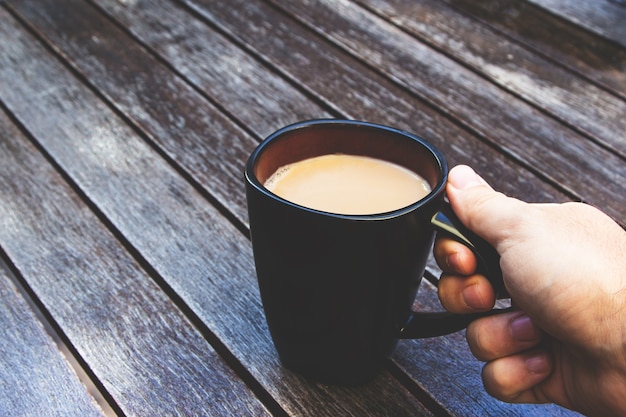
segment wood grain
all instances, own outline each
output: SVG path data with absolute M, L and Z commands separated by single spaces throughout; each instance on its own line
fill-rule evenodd
M 122 412 L 131 415 L 223 415 L 242 414 L 255 416 L 268 414 L 264 407 L 216 353 L 197 330 L 72 190 L 52 167 L 12 125 L 4 114 L 0 114 L 0 123 L 3 139 L 0 143 L 0 189 L 3 196 L 0 206 L 0 243 L 35 294 L 64 332 L 70 344 L 80 355 Z M 52 158 L 56 160 L 67 157 L 83 169 L 83 175 L 75 178 L 79 183 L 99 184 L 105 192 L 124 197 L 129 175 L 147 167 L 150 158 L 132 159 L 132 149 L 114 146 L 124 143 L 132 132 L 128 127 L 97 122 L 99 118 L 112 122 L 115 118 L 82 87 L 5 13 L 0 11 L 3 23 L 0 34 L 4 46 L 0 54 L 0 92 L 13 91 L 17 96 L 2 94 L 4 103 L 44 140 L 63 145 Z M 159 209 L 156 200 L 153 206 L 147 204 L 133 212 L 130 204 L 120 204 L 121 214 L 129 217 Z M 109 160 L 97 158 L 97 150 L 109 152 Z M 66 113 L 56 113 L 51 110 L 63 106 Z M 7 86 L 8 79 L 17 84 Z M 85 124 L 73 123 L 81 119 Z
M 457 12 L 439 1 L 381 0 L 361 0 L 360 2 L 434 48 L 454 58 L 499 86 L 539 108 L 570 126 L 574 126 L 595 141 L 626 158 L 626 139 L 623 134 L 626 130 L 626 101 L 607 92 L 577 75 L 552 63 L 547 59 L 506 38 L 498 36 L 496 32 Z
M 582 77 L 594 82 L 614 94 L 626 100 L 626 49 L 607 40 L 582 29 L 522 0 L 488 0 L 484 1 L 462 0 L 445 0 L 448 4 L 478 19 L 503 35 L 514 40 L 539 53 L 546 58 L 553 60 Z
M 571 21 L 577 24 L 603 36 L 621 45 L 626 47 L 626 5 L 623 0 L 596 0 L 592 2 L 581 0 L 528 0 L 546 9 L 558 16 Z
M 7 266 L 0 261 L 0 323 L 3 333 L 0 339 L 0 387 L 0 414 L 5 416 L 38 415 L 63 415 L 104 416 L 103 412 L 74 372 L 54 341 L 47 333 L 7 273 Z M 1 128 L 0 137 L 4 138 L 7 131 Z M 5 120 L 0 117 L 0 123 Z
M 106 11 L 130 33 L 148 47 L 189 82 L 208 96 L 221 110 L 251 131 L 261 139 L 283 126 L 305 119 L 330 117 L 329 113 L 308 98 L 297 86 L 276 74 L 272 68 L 245 51 L 245 46 L 237 44 L 214 28 L 205 24 L 180 6 L 167 0 L 141 1 L 124 4 L 120 2 L 95 0 L 95 3 Z M 80 62 L 86 51 L 71 54 Z M 89 21 L 102 19 L 90 14 Z M 86 13 L 77 2 L 82 15 Z M 104 35 L 111 38 L 110 32 Z M 96 73 L 90 76 L 97 79 Z

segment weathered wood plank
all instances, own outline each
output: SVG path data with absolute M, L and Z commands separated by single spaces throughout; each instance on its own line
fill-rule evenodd
M 326 113 L 286 82 L 252 59 L 220 35 L 170 3 L 150 4 L 146 23 L 130 16 L 128 20 L 141 29 L 152 23 L 152 31 L 142 30 L 155 36 L 154 45 L 168 53 L 167 58 L 199 88 L 205 89 L 218 103 L 219 109 L 154 57 L 95 9 L 82 1 L 66 1 L 62 3 L 52 1 L 17 1 L 13 7 L 26 18 L 38 26 L 68 60 L 73 65 L 126 116 L 146 133 L 167 156 L 178 163 L 243 223 L 248 223 L 241 178 L 244 161 L 258 142 L 258 138 L 285 124 L 312 117 L 329 117 Z M 220 110 L 224 109 L 242 124 L 259 136 L 254 139 Z M 155 22 L 155 10 L 167 17 L 161 22 Z
M 43 304 L 63 330 L 72 345 L 124 413 L 131 415 L 173 415 L 177 413 L 192 415 L 268 415 L 264 407 L 221 359 L 202 336 L 97 218 L 66 185 L 63 180 L 2 114 L 0 118 L 4 140 L 0 144 L 0 187 L 3 198 L 0 207 L 0 244 Z M 93 181 L 112 193 L 119 193 L 125 185 L 110 183 L 108 174 L 113 170 L 127 182 L 129 173 L 143 169 L 149 160 L 134 161 L 135 165 L 127 166 L 124 151 L 106 138 L 113 137 L 122 143 L 131 131 L 127 128 L 109 129 L 88 111 L 79 86 L 66 83 L 68 76 L 32 38 L 24 34 L 9 15 L 0 10 L 2 25 L 0 31 L 3 47 L 0 53 L 0 87 L 2 101 L 19 112 L 22 118 L 46 133 L 47 140 L 65 143 L 82 136 L 83 140 L 70 156 L 100 174 L 82 181 Z M 91 153 L 94 148 L 109 152 L 112 164 L 98 169 L 99 160 Z M 84 117 L 87 122 L 74 130 L 65 127 L 76 117 Z M 45 61 L 58 71 L 47 71 Z M 130 207 L 121 203 L 125 215 Z M 103 115 L 104 120 L 113 119 L 111 114 Z M 152 207 L 146 206 L 140 208 L 149 211 Z
M 313 102 L 287 80 L 276 75 L 272 68 L 265 65 L 247 53 L 229 39 L 193 16 L 174 2 L 166 0 L 156 0 L 149 2 L 134 2 L 130 5 L 119 2 L 98 3 L 115 16 L 115 20 L 159 55 L 196 87 L 204 92 L 225 112 L 259 137 L 263 138 L 283 126 L 305 119 L 331 117 L 329 113 Z M 110 43 L 101 49 L 110 48 L 121 36 L 107 26 L 107 33 L 99 33 Z M 70 50 L 70 57 L 85 65 L 84 51 Z M 97 17 L 81 7 L 81 18 L 101 22 L 102 17 Z M 59 21 L 60 16 L 54 14 L 54 7 L 46 8 L 50 20 Z M 123 59 L 137 52 L 131 49 Z M 72 47 L 63 42 L 66 49 Z M 76 49 L 82 45 L 72 45 Z
M 557 61 L 581 76 L 593 81 L 626 100 L 626 50 L 613 43 L 579 28 L 552 15 L 522 0 L 487 0 L 483 1 L 465 0 L 446 0 L 447 3 L 478 19 L 507 36 L 542 54 L 546 57 Z
M 575 74 L 554 64 L 549 60 L 502 36 L 498 33 L 457 12 L 440 1 L 432 0 L 416 2 L 408 0 L 358 0 L 361 4 L 390 20 L 425 42 L 468 66 L 491 81 L 588 135 L 596 141 L 626 158 L 626 101 L 609 93 Z
M 60 415 L 103 416 L 102 410 L 73 371 L 54 341 L 46 332 L 34 313 L 30 310 L 29 306 L 9 277 L 4 263 L 0 260 L 0 325 L 2 332 L 0 339 L 0 415 L 7 416 L 56 416 Z M 0 129 L 0 138 L 4 141 L 5 129 Z
M 357 57 L 377 68 L 396 82 L 457 118 L 459 122 L 482 134 L 509 156 L 537 169 L 544 177 L 558 184 L 583 200 L 600 207 L 610 215 L 622 222 L 626 217 L 626 194 L 623 187 L 626 182 L 626 165 L 622 158 L 593 143 L 526 103 L 504 92 L 475 73 L 419 42 L 399 29 L 346 0 L 325 0 L 317 3 L 314 9 L 305 1 L 293 1 L 276 4 L 291 13 L 311 28 Z M 584 176 L 578 175 L 582 169 Z
M 392 376 L 384 372 L 370 384 L 356 388 L 331 387 L 308 382 L 280 366 L 265 324 L 255 281 L 250 242 L 126 125 L 61 66 L 45 57 L 45 51 L 13 24 L 9 17 L 3 15 L 2 37 L 8 47 L 0 55 L 0 90 L 5 104 L 85 194 L 201 320 L 198 325 L 212 332 L 289 414 L 323 416 L 349 415 L 430 416 L 430 412 Z M 174 375 L 171 382 L 179 390 L 191 384 L 221 386 L 211 378 L 226 378 L 228 371 L 205 372 L 206 381 L 197 381 L 182 372 L 180 385 Z M 187 397 L 171 398 L 147 382 L 134 396 L 175 404 Z M 151 291 L 147 289 L 126 290 L 123 296 L 109 295 L 105 299 L 133 299 Z M 172 307 L 162 306 L 156 311 L 136 312 L 137 317 L 147 316 L 157 321 Z M 88 254 L 96 254 L 96 271 L 102 256 L 116 248 L 87 247 Z M 161 335 L 155 331 L 154 338 L 176 339 L 175 323 L 161 323 L 169 333 Z M 83 300 L 82 304 L 105 309 L 101 299 Z M 150 285 L 135 277 L 137 273 L 126 273 L 123 280 Z M 136 377 L 125 375 L 129 382 L 119 381 L 109 389 L 130 384 Z M 157 367 L 162 363 L 152 358 L 144 364 Z M 150 346 L 141 345 L 140 351 L 150 352 Z M 86 226 L 72 226 L 71 230 L 84 230 Z M 148 338 L 153 330 L 147 327 L 144 331 Z M 191 345 L 189 355 L 194 355 L 196 348 Z M 114 260 L 123 256 L 113 252 Z M 12 251 L 11 256 L 17 258 L 20 254 Z M 155 308 L 162 302 L 154 300 Z M 114 322 L 129 322 L 129 318 Z M 132 339 L 135 344 L 143 341 Z
M 592 1 L 580 0 L 528 0 L 528 1 L 548 10 L 556 15 L 575 23 L 626 47 L 626 2 L 623 0 L 596 0 Z
M 130 415 L 173 415 L 180 413 L 197 415 L 268 414 L 259 402 L 169 299 L 71 190 L 31 144 L 10 125 L 3 112 L 0 116 L 0 128 L 4 139 L 0 144 L 0 189 L 4 198 L 0 207 L 0 244 L 43 304 L 61 327 L 71 343 L 123 412 Z M 10 50 L 20 45 L 1 31 L 4 45 Z M 54 105 L 53 94 L 49 89 L 40 99 Z M 2 63 L 6 62 L 7 55 L 2 53 Z M 11 25 L 4 15 L 3 22 Z

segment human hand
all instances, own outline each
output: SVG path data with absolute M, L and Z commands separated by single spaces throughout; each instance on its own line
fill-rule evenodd
M 593 207 L 580 203 L 552 204 L 530 204 L 497 193 L 469 167 L 460 166 L 450 170 L 447 193 L 452 208 L 463 223 L 494 246 L 500 255 L 504 282 L 516 310 L 475 320 L 467 328 L 467 340 L 473 354 L 479 359 L 487 362 L 483 369 L 483 382 L 488 393 L 503 401 L 525 403 L 555 403 L 591 416 L 626 416 L 626 232 L 606 215 Z M 444 273 L 439 284 L 439 296 L 443 306 L 451 312 L 466 313 L 491 310 L 495 302 L 493 290 L 484 276 L 475 275 L 476 259 L 468 248 L 449 239 L 441 238 L 435 244 L 435 256 Z

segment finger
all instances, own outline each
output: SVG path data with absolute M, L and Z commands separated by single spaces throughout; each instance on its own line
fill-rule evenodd
M 552 371 L 553 363 L 551 358 L 547 351 L 540 349 L 506 357 L 487 363 L 483 369 L 482 377 L 485 390 L 494 397 L 500 400 L 512 403 L 533 403 L 546 402 L 545 397 L 536 394 L 541 391 L 534 389 L 548 378 Z
M 516 199 L 507 197 L 503 194 L 496 192 L 479 176 L 470 167 L 461 165 L 453 168 L 449 174 L 446 193 L 454 212 L 465 226 L 485 239 L 497 249 L 508 241 L 514 233 L 516 226 L 527 211 L 527 204 Z
M 468 247 L 458 242 L 448 238 L 441 237 L 436 240 L 434 248 L 434 252 L 435 258 L 438 264 L 443 271 L 451 274 L 468 275 L 472 274 L 476 271 L 477 265 L 476 257 Z
M 474 321 L 467 328 L 466 337 L 471 351 L 479 360 L 488 361 L 508 356 L 526 351 L 539 345 L 543 337 L 543 333 L 524 312 L 514 311 L 482 318 Z
M 482 275 L 476 274 L 468 277 L 444 274 L 439 281 L 438 288 L 438 293 L 440 301 L 444 308 L 453 313 L 467 313 L 488 311 L 493 308 L 495 301 L 495 296 L 493 288 L 488 280 Z

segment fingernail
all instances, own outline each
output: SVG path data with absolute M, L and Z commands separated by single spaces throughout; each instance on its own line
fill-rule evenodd
M 550 368 L 550 363 L 548 358 L 545 353 L 540 353 L 529 357 L 526 359 L 525 364 L 528 371 L 533 374 L 543 374 L 549 372 Z
M 473 309 L 479 310 L 483 310 L 485 307 L 485 303 L 480 294 L 478 290 L 476 285 L 473 284 L 466 287 L 462 290 L 462 297 L 464 301 L 467 306 Z
M 536 341 L 540 336 L 539 330 L 528 316 L 523 314 L 513 319 L 510 323 L 509 326 L 510 333 L 513 338 L 519 341 Z
M 446 265 L 450 271 L 458 271 L 461 264 L 460 259 L 460 255 L 458 252 L 454 252 L 450 254 L 445 258 Z
M 461 165 L 456 167 L 450 172 L 449 179 L 449 183 L 454 187 L 461 190 L 470 188 L 475 186 L 485 184 L 484 180 L 471 168 L 469 166 Z

